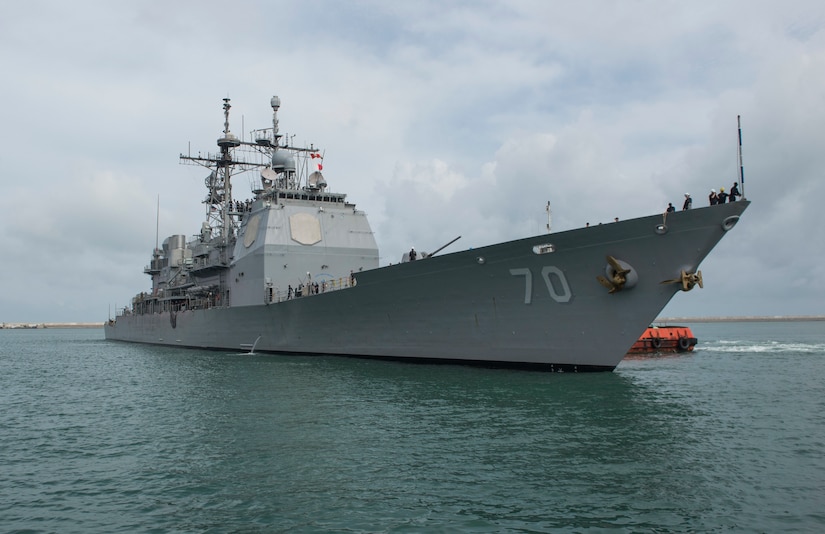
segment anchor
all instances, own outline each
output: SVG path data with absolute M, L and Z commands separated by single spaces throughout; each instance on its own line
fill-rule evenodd
M 682 291 L 690 291 L 694 286 L 698 284 L 700 288 L 703 288 L 703 280 L 701 271 L 697 271 L 696 273 L 689 273 L 682 269 L 680 276 L 681 277 L 660 282 L 662 284 L 678 283 L 682 285 Z
M 596 277 L 598 282 L 605 287 L 608 288 L 608 293 L 612 294 L 623 289 L 627 281 L 627 276 L 631 271 L 631 269 L 624 266 L 615 258 L 608 255 L 607 259 L 609 266 L 606 273 L 611 277 L 609 278 L 600 275 Z

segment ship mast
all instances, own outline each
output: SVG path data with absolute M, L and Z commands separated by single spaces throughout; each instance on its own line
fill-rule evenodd
M 203 202 L 206 206 L 206 221 L 203 225 L 201 235 L 203 241 L 213 241 L 217 244 L 229 245 L 234 236 L 241 217 L 234 207 L 231 180 L 233 176 L 257 168 L 263 168 L 261 178 L 266 186 L 282 189 L 298 190 L 302 180 L 301 168 L 296 165 L 295 158 L 307 159 L 321 157 L 314 145 L 303 148 L 291 146 L 289 142 L 280 142 L 284 136 L 279 130 L 278 112 L 281 102 L 279 97 L 273 96 L 270 103 L 273 111 L 272 128 L 252 131 L 254 142 L 242 141 L 230 131 L 229 124 L 230 98 L 223 98 L 224 126 L 221 136 L 217 141 L 219 152 L 202 155 L 181 154 L 180 158 L 184 163 L 200 165 L 211 170 L 205 181 L 207 196 Z M 327 185 L 318 171 L 313 173 L 315 180 L 312 185 L 321 190 Z M 244 158 L 244 154 L 262 156 L 260 161 Z M 252 191 L 257 194 L 267 194 L 265 190 Z M 305 163 L 302 171 L 307 172 Z
M 180 155 L 181 160 L 202 166 L 211 170 L 205 181 L 207 196 L 204 202 L 206 209 L 206 221 L 201 235 L 204 240 L 219 238 L 224 244 L 229 243 L 234 234 L 234 224 L 232 219 L 233 205 L 231 185 L 232 169 L 238 163 L 233 158 L 233 150 L 243 144 L 229 129 L 229 111 L 231 107 L 229 98 L 223 98 L 224 128 L 221 137 L 216 141 L 220 150 L 219 154 L 208 154 L 204 156 Z
M 223 137 L 219 138 L 217 143 L 221 151 L 220 157 L 217 163 L 218 169 L 216 188 L 215 192 L 210 190 L 210 197 L 214 193 L 218 193 L 217 198 L 220 202 L 221 206 L 220 213 L 222 225 L 222 235 L 227 242 L 231 235 L 232 222 L 230 215 L 232 208 L 231 179 L 232 157 L 230 149 L 240 146 L 241 141 L 229 131 L 229 111 L 231 107 L 229 98 L 223 98 L 224 104 L 223 106 L 225 118 Z
M 273 112 L 273 140 L 272 138 L 273 145 L 277 146 L 280 137 L 279 130 L 279 121 L 277 115 L 279 107 L 281 102 L 279 96 L 273 96 L 270 101 Z

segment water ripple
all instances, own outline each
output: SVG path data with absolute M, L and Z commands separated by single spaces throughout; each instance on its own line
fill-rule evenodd
M 38 532 L 341 532 L 540 532 L 651 531 L 655 532 L 823 530 L 821 499 L 825 481 L 825 388 L 821 380 L 825 351 L 818 331 L 767 332 L 737 327 L 735 342 L 729 330 L 695 329 L 701 345 L 695 353 L 678 357 L 625 361 L 611 374 L 562 375 L 332 358 L 226 354 L 104 342 L 97 331 L 0 331 L 1 425 L 0 522 L 6 530 Z

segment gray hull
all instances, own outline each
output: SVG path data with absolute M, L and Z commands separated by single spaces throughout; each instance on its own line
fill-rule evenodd
M 355 287 L 267 304 L 119 316 L 105 325 L 106 339 L 155 344 L 237 351 L 256 343 L 257 352 L 341 355 L 577 371 L 611 370 L 682 286 L 671 282 L 684 271 L 692 274 L 750 203 L 744 201 L 654 216 L 545 235 L 369 270 L 357 274 Z M 596 279 L 609 271 L 608 255 L 632 268 L 631 280 L 624 289 L 611 293 Z

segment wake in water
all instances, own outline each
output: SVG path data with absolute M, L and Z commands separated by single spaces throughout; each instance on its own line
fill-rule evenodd
M 744 340 L 717 340 L 698 344 L 695 351 L 708 351 L 728 353 L 787 353 L 810 354 L 820 354 L 825 353 L 825 343 L 790 342 L 780 341 L 761 341 L 757 342 Z

